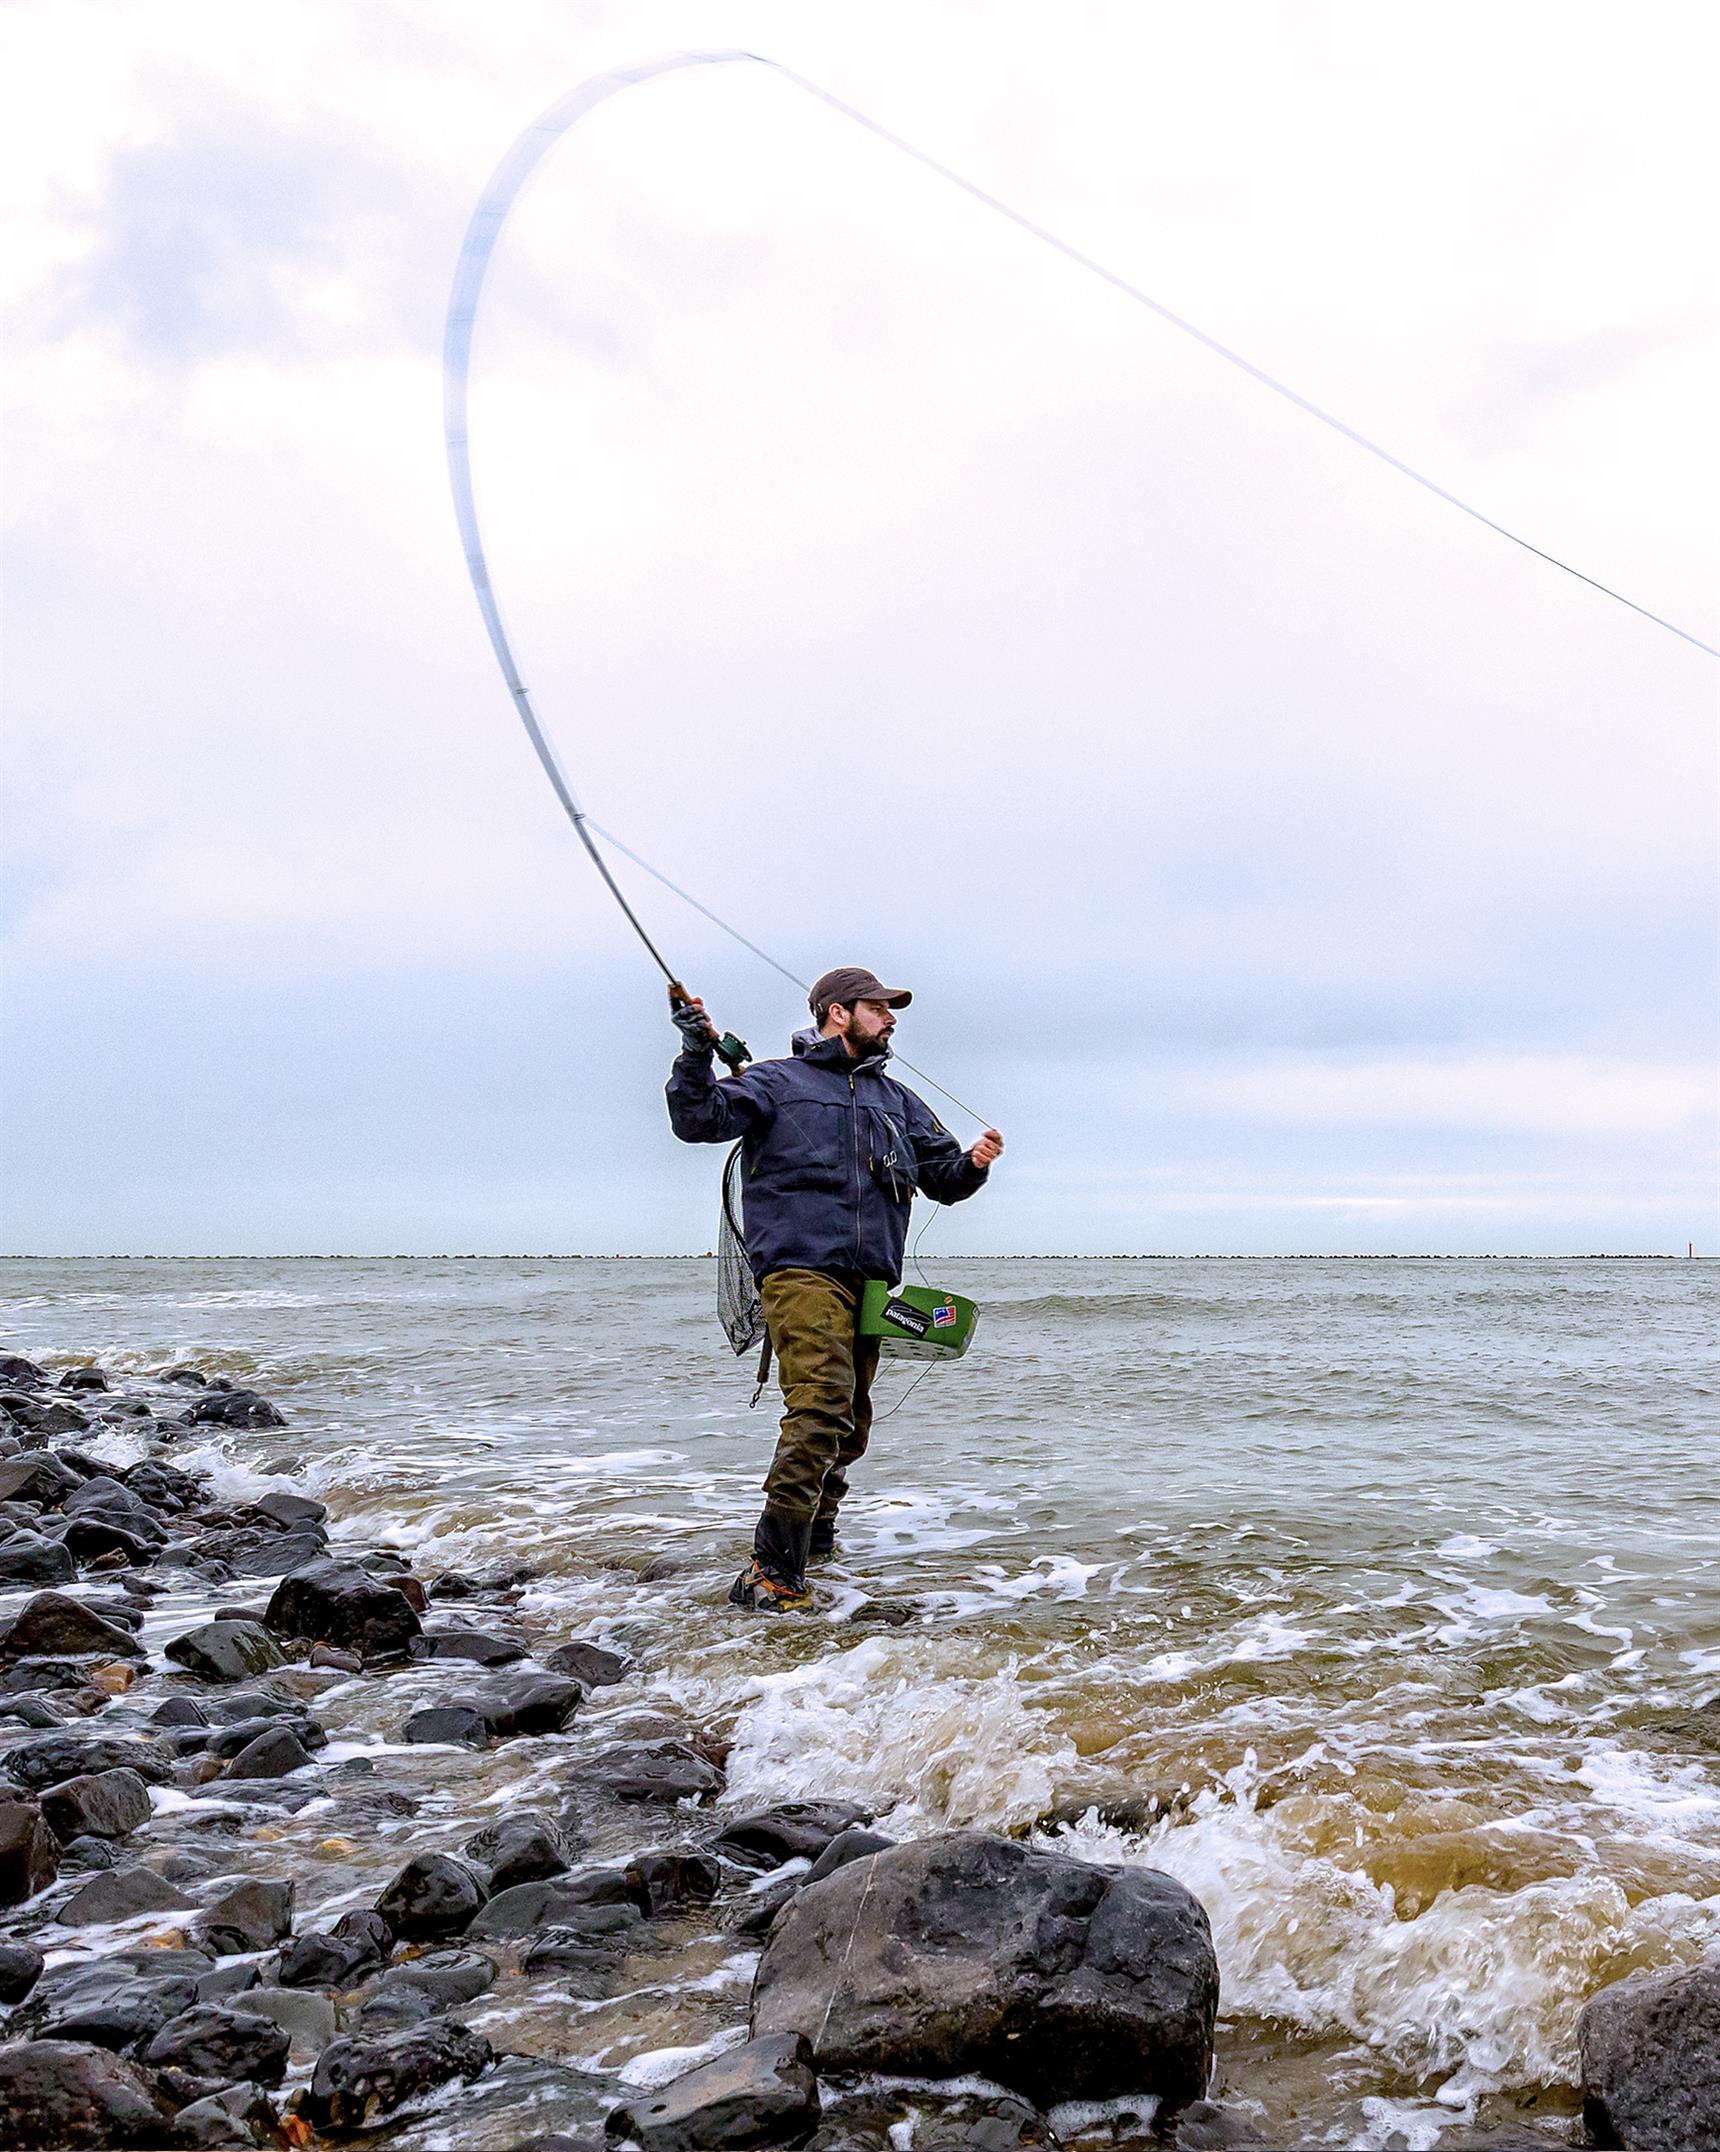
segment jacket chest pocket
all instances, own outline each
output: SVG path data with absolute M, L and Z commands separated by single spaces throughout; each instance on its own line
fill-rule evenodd
M 779 1106 L 771 1129 L 765 1169 L 773 1183 L 785 1191 L 839 1192 L 846 1187 L 851 1172 L 852 1114 L 846 1102 L 797 1100 Z
M 878 1109 L 869 1109 L 867 1115 L 869 1143 L 869 1167 L 873 1180 L 894 1201 L 909 1202 L 918 1186 L 919 1178 L 917 1157 L 905 1127 L 891 1115 Z

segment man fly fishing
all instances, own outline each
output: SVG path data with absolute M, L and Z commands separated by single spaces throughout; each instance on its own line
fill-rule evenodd
M 993 1128 L 965 1151 L 920 1098 L 885 1072 L 898 1010 L 910 1004 L 910 991 L 885 987 L 867 968 L 851 966 L 825 972 L 808 996 L 814 1025 L 794 1035 L 790 1058 L 764 1061 L 719 1080 L 712 1064 L 717 1041 L 700 1001 L 670 1001 L 683 1042 L 666 1089 L 671 1127 L 683 1142 L 743 1143 L 747 1246 L 786 1405 L 749 1560 L 729 1593 L 733 1603 L 756 1611 L 808 1609 L 807 1564 L 831 1555 L 848 1472 L 867 1447 L 879 1340 L 856 1334 L 866 1280 L 899 1280 L 913 1194 L 952 1204 L 977 1192 L 1004 1146 Z

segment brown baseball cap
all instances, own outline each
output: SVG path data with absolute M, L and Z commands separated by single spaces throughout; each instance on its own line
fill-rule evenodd
M 877 1001 L 893 1008 L 906 1007 L 912 1000 L 911 990 L 885 987 L 871 970 L 859 966 L 845 966 L 829 970 L 816 981 L 809 994 L 809 1008 L 817 1021 L 823 1023 L 831 1006 L 838 1003 L 850 1007 L 859 1001 Z

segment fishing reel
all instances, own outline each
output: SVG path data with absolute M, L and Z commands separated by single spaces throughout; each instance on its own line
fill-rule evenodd
M 748 1046 L 732 1032 L 717 1033 L 714 1026 L 707 1022 L 706 1026 L 709 1042 L 718 1058 L 734 1073 L 740 1073 L 751 1058 Z M 668 988 L 671 1007 L 676 1010 L 692 1008 L 694 999 L 678 981 L 671 980 Z

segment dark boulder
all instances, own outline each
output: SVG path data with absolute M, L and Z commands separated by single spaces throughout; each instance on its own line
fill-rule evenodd
M 1720 1963 L 1709 1962 L 1681 1971 L 1635 1974 L 1595 1995 L 1580 2012 L 1577 2028 L 1584 2119 L 1594 2143 L 1635 2152 L 1712 2152 L 1720 2143 Z
M 153 1561 L 161 1540 L 140 1532 L 100 1511 L 72 1518 L 65 1531 L 63 1544 L 75 1562 L 87 1568 L 146 1567 Z
M 579 1640 L 560 1645 L 546 1655 L 543 1663 L 554 1671 L 570 1676 L 587 1689 L 618 1684 L 626 1677 L 632 1663 L 623 1656 L 587 1641 Z
M 43 1954 L 36 1946 L 25 1942 L 2 1942 L 0 1946 L 0 2005 L 9 2007 L 18 2004 L 28 1995 L 41 1975 L 45 1961 Z
M 44 1438 L 86 1432 L 89 1422 L 84 1415 L 69 1404 L 58 1401 L 39 1402 L 34 1398 L 11 1393 L 3 1400 L 5 1412 L 28 1433 Z
M 72 1596 L 52 1590 L 38 1593 L 21 1609 L 0 1640 L 0 1654 L 10 1658 L 142 1657 L 142 1650 L 129 1627 L 105 1617 Z
M 870 1812 L 849 1803 L 832 1801 L 787 1802 L 734 1817 L 719 1834 L 717 1842 L 729 1854 L 767 1866 L 778 1866 L 796 1857 L 815 1861 L 839 1834 L 870 1821 Z
M 487 1902 L 490 1894 L 481 1873 L 472 1866 L 445 1854 L 430 1853 L 416 1856 L 399 1871 L 378 1900 L 376 1909 L 397 1936 L 408 1941 L 434 1940 L 463 1933 Z
M 402 1596 L 353 1563 L 321 1560 L 282 1578 L 266 1609 L 268 1625 L 275 1633 L 355 1649 L 368 1658 L 406 1652 L 421 1626 L 417 1615 Z
M 208 1379 L 200 1369 L 190 1364 L 178 1364 L 162 1370 L 157 1378 L 162 1381 L 200 1388 L 206 1386 Z
M 37 1388 L 44 1386 L 47 1378 L 44 1370 L 26 1356 L 15 1354 L 0 1355 L 0 1384 L 6 1387 Z
M 281 1532 L 292 1533 L 309 1526 L 321 1527 L 326 1521 L 328 1513 L 325 1504 L 312 1498 L 286 1491 L 274 1491 L 262 1497 L 250 1506 L 250 1513 Z
M 551 1734 L 560 1731 L 573 1716 L 584 1696 L 578 1683 L 565 1677 L 535 1671 L 500 1676 L 458 1699 L 482 1712 L 489 1732 L 497 1739 Z
M 127 1469 L 124 1474 L 126 1486 L 155 1511 L 174 1515 L 196 1507 L 203 1498 L 204 1485 L 201 1477 L 152 1458 L 143 1460 Z
M 842 1832 L 830 1842 L 813 1863 L 803 1880 L 807 1884 L 815 1883 L 849 1863 L 886 1850 L 896 1842 L 862 1827 L 853 1827 Z
M 1136 1867 L 1110 1870 L 975 1831 L 903 1844 L 847 1866 L 796 1894 L 774 1924 L 755 1978 L 751 2018 L 756 2035 L 811 2028 L 819 2069 L 936 2077 L 982 2075 L 1006 2084 L 1043 2109 L 1064 2100 L 1154 2093 L 1172 2107 L 1202 2095 L 1210 2070 L 1219 1978 L 1205 1912 L 1184 1886 L 1157 1871 Z
M 0 1801 L 0 1906 L 22 1904 L 57 1880 L 61 1849 L 34 1802 Z
M 263 1950 L 291 1935 L 295 1886 L 290 1879 L 252 1879 L 237 1883 L 205 1906 L 196 1924 L 195 1935 L 203 1947 L 222 1957 Z
M 21 1503 L 37 1508 L 57 1507 L 79 1483 L 78 1476 L 46 1450 L 0 1461 L 0 1502 Z
M 152 1714 L 150 1723 L 174 1728 L 206 1728 L 209 1724 L 207 1713 L 199 1703 L 187 1696 L 170 1696 L 160 1704 Z
M 473 1919 L 467 1932 L 470 1939 L 497 1939 L 519 1937 L 548 1926 L 567 1926 L 592 1935 L 610 1933 L 639 1924 L 643 1910 L 638 1883 L 624 1870 L 596 1870 L 523 1884 L 496 1894 Z
M 635 1880 L 646 1914 L 656 1917 L 687 1906 L 707 1904 L 714 1898 L 721 1881 L 721 1863 L 712 1855 L 697 1848 L 681 1847 L 649 1851 L 630 1860 L 626 1873 Z
M 227 1767 L 227 1778 L 241 1780 L 277 1779 L 311 1764 L 310 1754 L 291 1725 L 275 1724 L 260 1732 L 236 1753 Z
M 229 2152 L 235 2147 L 274 2147 L 281 2143 L 278 2114 L 263 2093 L 253 2085 L 234 2085 L 194 2100 L 179 2109 L 173 2120 L 173 2143 L 188 2148 L 212 2148 L 212 2152 Z
M 19 1530 L 0 1541 L 0 1586 L 31 1585 L 51 1585 L 73 1581 L 76 1575 L 76 1563 L 72 1553 L 64 1543 L 28 1530 Z
M 75 2149 L 160 2145 L 166 2133 L 167 2111 L 151 2081 L 134 2064 L 99 2047 L 76 2042 L 32 2041 L 0 2045 L 0 2142 L 21 2152 L 71 2152 Z
M 164 1784 L 172 1777 L 173 1756 L 166 1744 L 157 1738 L 116 1736 L 68 1730 L 40 1734 L 0 1755 L 0 1768 L 27 1791 L 36 1792 L 78 1775 L 122 1768 L 133 1770 L 147 1784 Z
M 92 1364 L 66 1370 L 59 1378 L 57 1388 L 67 1392 L 108 1392 L 111 1386 L 105 1372 L 98 1366 Z
M 608 2136 L 636 2141 L 647 2152 L 746 2152 L 754 2146 L 797 2146 L 811 2133 L 819 2120 L 820 2102 L 808 2041 L 797 2033 L 757 2038 L 610 2112 L 605 2125 Z
M 493 2053 L 487 2040 L 461 2024 L 433 2019 L 386 2038 L 356 2037 L 335 2040 L 319 2057 L 310 2084 L 296 2102 L 300 2115 L 316 2129 L 354 2131 L 376 2122 L 406 2102 L 456 2078 L 469 2082 L 491 2063 Z
M 423 1707 L 409 1716 L 402 1730 L 402 1737 L 407 1743 L 427 1745 L 451 1744 L 475 1748 L 484 1747 L 490 1739 L 488 1725 L 483 1713 L 473 1706 L 457 1704 Z
M 113 1844 L 107 1840 L 93 1835 L 79 1835 L 63 1843 L 61 1855 L 61 1874 L 93 1872 L 112 1868 L 115 1864 Z
M 108 1925 L 146 1915 L 187 1909 L 191 1902 L 180 1890 L 143 1866 L 100 1872 L 74 1892 L 55 1916 L 59 1923 L 70 1926 Z
M 235 1577 L 254 1579 L 284 1577 L 328 1557 L 326 1535 L 301 1529 L 287 1533 L 264 1531 L 247 1545 L 235 1548 L 226 1559 Z
M 266 1629 L 248 1620 L 214 1619 L 171 1640 L 164 1648 L 166 1657 L 204 1681 L 219 1685 L 240 1682 L 282 1666 L 285 1658 Z
M 497 1968 L 490 1958 L 470 1951 L 440 1951 L 403 1963 L 384 1973 L 364 2000 L 360 2017 L 366 2031 L 394 2029 L 416 2024 L 471 2003 L 494 1983 Z
M 213 2004 L 198 2004 L 165 2024 L 149 2043 L 143 2059 L 156 2068 L 174 2067 L 222 2083 L 244 2082 L 267 2086 L 280 2085 L 286 2073 L 290 2047 L 289 2033 L 264 2017 Z
M 436 1661 L 464 1661 L 486 1666 L 500 1666 L 514 1663 L 527 1657 L 527 1646 L 519 1638 L 468 1627 L 448 1627 L 426 1630 L 414 1640 L 411 1649 L 414 1658 Z
M 128 1484 L 105 1471 L 98 1471 L 75 1488 L 64 1501 L 64 1511 L 69 1516 L 82 1516 L 94 1513 L 105 1513 L 142 1531 L 161 1531 L 148 1505 Z
M 687 1799 L 706 1799 L 720 1792 L 725 1782 L 723 1772 L 686 1743 L 667 1741 L 653 1744 L 624 1744 L 601 1752 L 589 1765 L 591 1777 L 609 1794 L 626 1801 L 672 1805 Z
M 44 1819 L 62 1844 L 86 1835 L 104 1839 L 122 1839 L 149 1822 L 152 1808 L 145 1783 L 133 1770 L 122 1768 L 79 1775 L 44 1790 L 39 1800 Z
M 282 1946 L 277 1977 L 282 1986 L 348 1989 L 385 1965 L 395 1943 L 392 1927 L 376 1911 L 367 1908 L 342 1915 L 331 1931 L 309 1931 Z
M 542 1880 L 567 1872 L 572 1863 L 571 1849 L 561 1827 L 548 1817 L 523 1812 L 508 1817 L 473 1836 L 462 1849 L 468 1858 L 487 1870 L 491 1895 L 524 1883 Z
M 271 1402 L 256 1391 L 245 1389 L 217 1390 L 212 1383 L 190 1408 L 187 1423 L 194 1426 L 208 1424 L 239 1428 L 271 1428 L 287 1425 L 284 1415 Z
M 41 1980 L 31 2000 L 29 2014 L 35 2030 L 44 2038 L 84 2041 L 113 2050 L 133 2050 L 150 2040 L 162 2026 L 194 2005 L 199 1997 L 196 1974 L 168 1967 L 159 1972 L 142 1969 L 121 1958 L 57 1966 Z

